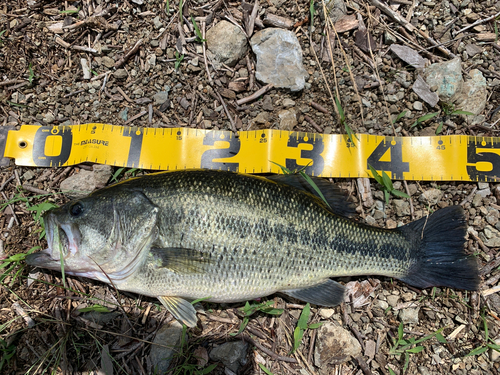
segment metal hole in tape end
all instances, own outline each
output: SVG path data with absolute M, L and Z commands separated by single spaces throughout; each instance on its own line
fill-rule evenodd
M 27 147 L 27 145 L 28 145 L 26 141 L 22 140 L 18 143 L 19 148 L 23 149 Z

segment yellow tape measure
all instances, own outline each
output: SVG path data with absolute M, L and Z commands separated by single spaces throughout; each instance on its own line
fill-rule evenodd
M 50 127 L 23 125 L 19 131 L 10 130 L 6 136 L 0 136 L 0 156 L 15 159 L 17 165 L 48 167 L 73 165 L 85 162 L 90 162 L 125 167 L 158 170 L 170 170 L 194 168 L 206 168 L 255 173 L 280 172 L 280 168 L 271 161 L 293 170 L 304 168 L 309 175 L 327 177 L 371 177 L 368 164 L 380 171 L 391 172 L 392 179 L 424 180 L 497 181 L 500 174 L 500 138 L 462 136 L 392 137 L 358 134 L 353 143 L 344 135 L 331 135 L 273 130 L 245 131 L 235 134 L 229 131 L 207 130 L 184 128 L 139 128 L 100 124 L 79 125 Z

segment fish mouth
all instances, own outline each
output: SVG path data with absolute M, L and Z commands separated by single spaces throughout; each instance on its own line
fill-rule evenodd
M 70 256 L 76 254 L 78 250 L 78 245 L 80 241 L 80 233 L 76 226 L 69 224 L 63 224 L 59 223 L 55 215 L 48 213 L 44 218 L 48 248 L 37 253 L 26 255 L 26 261 L 28 265 L 57 270 L 61 270 L 61 257 L 64 261 Z

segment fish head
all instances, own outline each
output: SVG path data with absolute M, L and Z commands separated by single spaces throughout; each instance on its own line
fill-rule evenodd
M 44 216 L 44 221 L 48 246 L 45 250 L 26 256 L 26 262 L 31 265 L 54 270 L 63 270 L 67 274 L 87 277 L 104 281 L 118 281 L 129 276 L 136 268 L 145 252 L 157 235 L 157 228 L 156 224 L 158 208 L 141 192 L 128 191 L 120 191 L 109 193 L 105 189 L 103 193 L 93 194 L 85 198 L 70 202 L 59 208 L 48 211 Z

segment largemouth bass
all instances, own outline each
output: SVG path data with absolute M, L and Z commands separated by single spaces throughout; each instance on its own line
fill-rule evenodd
M 27 264 L 60 271 L 63 256 L 65 273 L 112 283 L 118 289 L 156 297 L 179 320 L 189 326 L 197 324 L 196 311 L 189 301 L 200 298 L 215 302 L 235 302 L 258 298 L 279 292 L 316 305 L 335 306 L 343 301 L 345 288 L 330 277 L 362 275 L 382 275 L 396 278 L 416 287 L 444 286 L 470 290 L 478 288 L 478 273 L 476 261 L 464 253 L 466 224 L 462 209 L 458 206 L 444 208 L 413 223 L 391 230 L 369 226 L 347 218 L 353 213 L 343 195 L 325 180 L 314 179 L 327 201 L 321 200 L 300 175 L 282 175 L 269 178 L 221 171 L 189 170 L 153 174 L 131 179 L 103 189 L 46 213 L 44 217 L 48 246 L 46 250 L 26 256 Z

